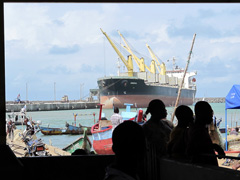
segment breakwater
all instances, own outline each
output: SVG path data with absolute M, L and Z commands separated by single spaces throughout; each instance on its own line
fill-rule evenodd
M 212 98 L 208 97 L 209 98 L 195 98 L 195 102 L 202 101 L 207 101 L 209 103 L 225 103 L 225 97 L 216 97 Z
M 98 108 L 98 106 L 99 102 L 95 101 L 93 102 L 75 101 L 64 102 L 58 101 L 32 101 L 34 102 L 21 103 L 7 102 L 6 105 L 6 112 L 19 112 L 26 104 L 26 109 L 28 112 L 31 111 L 47 111 L 64 110 L 83 109 L 93 109 Z
M 99 101 L 88 102 L 90 101 L 70 101 L 66 102 L 58 101 L 33 101 L 25 103 L 17 103 L 17 104 L 12 101 L 8 101 L 7 103 L 6 101 L 6 112 L 19 112 L 24 106 L 26 103 L 26 107 L 27 111 L 45 111 L 64 110 L 83 109 L 93 109 L 98 108 Z M 195 98 L 195 102 L 204 100 L 210 103 L 225 103 L 225 97 L 218 97 L 216 98 Z

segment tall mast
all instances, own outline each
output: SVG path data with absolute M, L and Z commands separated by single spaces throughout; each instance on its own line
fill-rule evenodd
M 176 101 L 174 110 L 172 116 L 171 121 L 173 122 L 175 114 L 176 109 L 178 105 L 181 94 L 181 92 L 183 85 L 185 77 L 187 72 L 191 57 L 194 44 L 196 36 L 196 34 L 194 34 L 191 47 L 188 58 L 186 66 L 184 72 L 182 80 L 180 86 L 178 90 L 178 95 Z

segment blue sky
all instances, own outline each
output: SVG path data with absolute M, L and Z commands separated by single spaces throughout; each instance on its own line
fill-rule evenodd
M 86 98 L 89 94 L 89 89 L 97 88 L 97 79 L 105 75 L 117 75 L 117 55 L 101 32 L 100 27 L 113 39 L 118 43 L 122 42 L 116 31 L 119 30 L 137 51 L 145 56 L 151 58 L 145 44 L 148 43 L 161 60 L 165 62 L 169 70 L 173 65 L 166 61 L 175 57 L 177 65 L 184 68 L 186 63 L 194 32 L 197 35 L 190 64 L 189 71 L 197 71 L 197 92 L 196 97 L 225 97 L 233 84 L 239 84 L 240 70 L 240 4 L 153 4 L 109 3 L 93 4 L 87 3 L 77 4 L 71 3 L 67 4 L 41 3 L 26 4 L 20 3 L 4 3 L 5 29 L 6 100 L 14 100 L 20 92 L 22 100 L 26 100 L 26 82 L 28 86 L 28 100 L 54 100 L 54 82 L 56 82 L 56 98 L 60 100 L 63 95 L 68 95 L 70 100 L 76 100 L 80 98 L 80 84 L 84 84 L 83 91 Z M 146 64 L 150 64 L 150 60 L 146 59 Z

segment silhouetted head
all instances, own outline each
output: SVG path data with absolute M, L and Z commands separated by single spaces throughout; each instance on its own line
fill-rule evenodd
M 177 117 L 178 121 L 178 126 L 181 127 L 186 127 L 190 124 L 189 123 L 193 122 L 193 112 L 190 107 L 183 105 L 179 105 L 181 106 L 178 106 L 176 110 L 175 115 Z
M 87 155 L 87 152 L 83 149 L 78 149 L 74 151 L 71 155 Z
M 126 159 L 126 157 L 133 159 L 136 158 L 142 158 L 145 152 L 146 147 L 145 140 L 145 136 L 142 127 L 135 122 L 131 121 L 124 121 L 124 122 L 120 124 L 115 128 L 113 132 L 112 139 L 113 144 L 112 148 L 117 157 L 120 157 Z
M 167 114 L 167 109 L 166 111 L 165 104 L 159 99 L 155 99 L 150 102 L 146 111 L 146 114 L 150 113 L 153 116 L 157 116 L 161 119 L 166 118 Z
M 114 113 L 119 113 L 119 108 L 118 107 L 114 107 Z
M 201 101 L 197 102 L 194 109 L 195 111 L 195 118 L 196 116 L 195 122 L 198 124 L 202 124 L 204 125 L 209 124 L 211 123 L 213 119 L 212 120 L 213 115 L 213 111 L 209 103 L 205 101 Z

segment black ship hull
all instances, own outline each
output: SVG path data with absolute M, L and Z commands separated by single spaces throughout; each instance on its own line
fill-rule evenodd
M 104 104 L 103 108 L 112 108 L 114 104 L 114 106 L 121 108 L 125 107 L 123 103 L 130 103 L 135 105 L 139 108 L 146 108 L 151 100 L 156 99 L 160 99 L 164 102 L 166 106 L 174 106 L 177 97 L 178 91 L 178 87 L 174 86 L 169 86 L 156 84 L 146 84 L 143 79 L 135 77 L 124 77 L 118 76 L 120 77 L 110 77 L 102 78 L 98 80 L 98 84 L 100 93 L 100 104 Z M 179 104 L 192 105 L 195 97 L 196 91 L 195 89 L 182 89 Z

